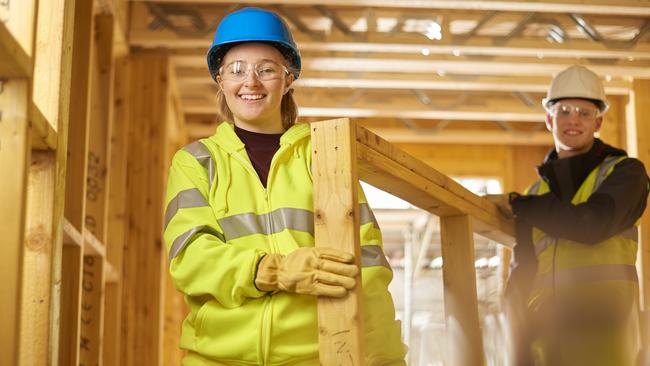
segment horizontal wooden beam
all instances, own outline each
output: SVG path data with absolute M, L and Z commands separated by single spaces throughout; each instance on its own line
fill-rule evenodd
M 467 91 L 496 91 L 509 92 L 516 91 L 523 92 L 546 93 L 551 82 L 545 83 L 503 82 L 487 82 L 478 80 L 474 81 L 450 80 L 439 81 L 423 80 L 411 80 L 369 79 L 353 78 L 349 79 L 339 78 L 300 78 L 293 84 L 297 87 L 328 88 L 381 89 L 405 89 L 428 90 Z M 618 83 L 618 85 L 605 87 L 607 94 L 614 95 L 625 95 L 629 94 L 630 88 L 622 84 L 629 85 L 629 83 Z M 179 83 L 186 83 L 198 82 L 198 80 L 184 80 L 180 79 Z
M 424 128 L 420 129 L 396 128 L 370 127 L 365 127 L 369 130 L 392 143 L 421 143 L 454 144 L 511 145 L 534 146 L 551 146 L 553 143 L 551 135 L 545 131 L 502 131 L 480 130 L 476 129 L 470 130 L 453 130 L 447 129 L 439 131 Z M 192 123 L 188 125 L 188 131 L 190 139 L 195 139 L 204 138 L 214 134 L 217 125 L 210 125 L 204 124 Z
M 519 61 L 512 59 L 505 61 L 436 60 L 404 58 L 360 58 L 346 57 L 314 57 L 312 58 L 303 58 L 303 68 L 307 70 L 353 72 L 370 72 L 393 73 L 398 71 L 404 73 L 452 74 L 469 75 L 510 75 L 533 76 L 551 76 L 560 72 L 573 63 Z M 585 65 L 600 75 L 640 78 L 650 78 L 650 65 L 637 63 L 631 66 L 590 64 Z M 177 67 L 205 68 L 205 57 L 199 56 L 175 56 L 171 59 Z
M 100 257 L 105 259 L 106 254 L 106 250 L 105 245 L 96 238 L 91 232 L 84 228 L 83 232 L 84 242 L 84 255 L 91 255 Z
M 63 244 L 67 246 L 72 246 L 81 247 L 83 242 L 83 237 L 81 233 L 65 218 L 63 225 Z
M 427 131 L 427 129 L 409 129 L 387 128 L 367 128 L 371 131 L 392 143 L 430 143 L 443 144 L 447 143 L 460 144 L 468 144 L 475 145 L 479 144 L 490 145 L 500 145 L 549 146 L 553 145 L 553 140 L 551 134 L 546 131 L 501 131 L 479 130 L 457 130 Z
M 48 121 L 39 108 L 35 103 L 31 103 L 30 108 L 30 121 L 32 144 L 32 148 L 40 150 L 56 150 L 57 144 L 57 132 L 49 121 Z
M 438 120 L 442 119 L 447 120 L 495 121 L 512 122 L 532 122 L 536 123 L 544 121 L 545 115 L 542 113 L 513 113 L 503 112 L 445 111 L 425 110 L 419 111 L 394 109 L 396 110 L 345 108 L 330 108 L 308 107 L 299 107 L 299 116 L 304 117 L 336 117 L 359 118 L 400 118 L 421 119 Z M 216 107 L 206 105 L 184 106 L 184 112 L 187 114 L 216 114 Z
M 413 75 L 400 73 L 390 74 L 364 74 L 351 77 L 328 75 L 317 73 L 312 70 L 304 70 L 304 74 L 292 84 L 297 88 L 321 88 L 330 89 L 334 88 L 359 89 L 389 89 L 459 91 L 519 92 L 534 93 L 546 93 L 551 82 L 551 76 L 541 77 L 480 76 L 464 78 L 460 77 L 431 75 L 425 78 L 420 75 Z M 178 73 L 177 83 L 182 90 L 196 92 L 199 85 L 214 88 L 211 90 L 200 90 L 213 95 L 216 91 L 216 85 L 213 80 L 208 77 L 206 71 L 197 69 L 196 72 L 188 70 Z M 628 95 L 631 89 L 631 83 L 623 80 L 603 80 L 607 95 Z
M 330 35 L 326 41 L 318 42 L 307 40 L 300 40 L 300 36 L 296 36 L 298 46 L 302 53 L 328 52 L 375 53 L 389 54 L 436 55 L 496 56 L 523 57 L 585 59 L 650 59 L 650 46 L 639 42 L 633 47 L 617 48 L 608 48 L 604 43 L 598 43 L 587 40 L 569 40 L 563 43 L 552 43 L 543 38 L 535 39 L 513 39 L 495 46 L 495 39 L 483 36 L 476 36 L 463 41 L 451 37 L 435 42 L 424 42 L 422 34 L 416 33 L 410 35 L 393 36 L 383 35 L 378 36 L 368 35 L 368 39 L 363 42 L 353 42 Z M 161 47 L 179 50 L 203 50 L 208 46 L 210 41 L 209 37 L 197 38 L 188 37 L 182 38 L 174 34 L 134 32 L 131 36 L 130 45 L 148 48 L 157 48 Z
M 564 0 L 532 2 L 522 1 L 476 0 L 451 1 L 443 0 L 430 0 L 426 1 L 418 0 L 328 0 L 327 6 L 356 7 L 379 7 L 425 9 L 444 9 L 467 10 L 504 11 L 558 13 L 570 13 L 616 15 L 643 16 L 650 16 L 650 8 L 644 0 L 593 0 L 588 3 Z M 274 4 L 293 5 L 323 5 L 321 0 L 280 0 Z M 234 2 L 223 0 L 193 0 L 194 3 L 213 4 L 229 4 Z M 248 4 L 268 5 L 268 0 L 249 0 Z M 145 2 L 164 3 L 171 3 L 178 2 L 178 0 L 144 0 Z
M 455 181 L 415 158 L 368 130 L 357 126 L 357 153 L 359 173 L 359 178 L 378 188 L 410 202 L 427 211 L 441 217 L 461 215 L 471 215 L 476 234 L 477 233 L 503 244 L 512 246 L 514 242 L 514 229 L 512 220 L 505 219 L 500 213 L 496 205 L 488 200 L 475 195 Z
M 330 117 L 365 118 L 408 118 L 412 119 L 447 120 L 493 121 L 514 122 L 532 122 L 536 123 L 544 121 L 545 113 L 524 113 L 465 111 L 411 110 L 389 109 L 336 108 L 299 107 L 299 117 L 321 117 L 325 118 Z M 215 106 L 207 105 L 186 105 L 183 107 L 185 114 L 197 114 L 216 115 L 217 111 Z
M 450 41 L 431 43 L 423 43 L 419 36 L 416 43 L 356 42 L 302 42 L 298 44 L 301 52 L 348 52 L 413 54 L 420 55 L 424 53 L 428 55 L 500 56 L 519 57 L 555 58 L 626 59 L 650 59 L 650 46 L 640 45 L 632 49 L 609 49 L 604 44 L 587 41 L 570 41 L 561 44 L 549 42 L 545 40 L 511 40 L 501 45 L 495 45 L 494 40 L 483 37 L 472 38 L 463 42 L 455 41 L 452 37 Z
M 319 57 L 303 60 L 303 67 L 307 69 L 334 71 L 363 72 L 393 72 L 397 69 L 405 73 L 442 73 L 492 75 L 517 75 L 528 76 L 533 75 L 546 76 L 558 73 L 570 65 L 563 63 L 519 62 L 512 60 L 507 62 L 487 61 L 443 60 L 444 61 L 429 60 L 362 58 L 348 58 Z M 629 76 L 637 78 L 650 77 L 650 67 L 646 66 L 589 65 L 590 69 L 601 75 L 612 75 Z
M 354 78 L 302 77 L 294 82 L 294 87 L 323 88 L 378 89 L 400 89 L 433 90 L 460 91 L 498 91 L 509 92 L 516 91 L 523 92 L 546 93 L 550 84 L 550 78 L 544 82 L 537 82 L 517 81 L 509 78 L 502 81 L 485 81 L 481 79 L 465 81 L 448 79 L 438 80 L 417 80 L 405 78 L 400 79 Z M 625 95 L 629 94 L 631 83 L 622 81 L 606 83 L 605 90 L 608 95 Z M 180 87 L 202 85 L 213 85 L 214 81 L 205 76 L 180 77 L 177 81 Z
M 303 117 L 332 117 L 343 116 L 351 118 L 400 118 L 442 120 L 461 120 L 482 121 L 527 122 L 539 122 L 544 120 L 545 116 L 543 113 L 519 113 L 497 112 L 454 111 L 434 110 L 404 110 L 396 109 L 392 110 L 374 109 L 344 108 L 299 107 L 299 115 Z
M 7 77 L 31 77 L 32 73 L 32 59 L 28 54 L 21 46 L 19 42 L 15 39 L 10 31 L 4 23 L 0 21 L 0 76 Z

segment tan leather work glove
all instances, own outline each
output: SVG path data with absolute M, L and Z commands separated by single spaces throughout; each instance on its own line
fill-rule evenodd
M 346 296 L 347 290 L 353 289 L 356 283 L 355 278 L 359 271 L 356 265 L 352 264 L 355 256 L 346 252 L 330 248 L 301 247 L 285 256 L 278 254 L 267 254 L 259 261 L 255 283 L 256 287 L 262 291 L 275 291 L 279 290 L 293 293 L 319 296 L 340 297 Z

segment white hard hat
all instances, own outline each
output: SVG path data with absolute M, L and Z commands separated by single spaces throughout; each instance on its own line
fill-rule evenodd
M 560 99 L 575 98 L 592 100 L 598 103 L 600 111 L 603 113 L 609 108 L 606 97 L 603 85 L 599 77 L 593 72 L 585 67 L 578 65 L 573 65 L 559 73 L 553 80 L 546 96 L 542 101 L 543 106 L 547 111 L 554 102 Z

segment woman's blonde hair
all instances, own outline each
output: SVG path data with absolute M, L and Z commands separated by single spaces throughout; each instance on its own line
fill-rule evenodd
M 294 89 L 290 89 L 282 96 L 281 107 L 281 113 L 282 125 L 285 130 L 287 130 L 296 123 L 298 115 L 298 107 L 293 96 Z M 222 119 L 230 122 L 234 122 L 234 118 L 232 112 L 227 104 L 226 99 L 221 88 L 219 87 L 216 95 L 216 99 L 219 109 L 219 113 Z

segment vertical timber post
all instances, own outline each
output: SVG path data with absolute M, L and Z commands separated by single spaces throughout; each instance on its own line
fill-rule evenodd
M 312 148 L 312 168 L 314 183 L 314 208 L 315 240 L 316 247 L 331 247 L 354 253 L 356 265 L 360 267 L 361 260 L 360 253 L 358 196 L 358 177 L 356 163 L 356 129 L 354 124 L 347 119 L 338 119 L 311 124 Z M 339 299 L 319 297 L 318 304 L 320 354 L 320 365 L 360 366 L 364 364 L 362 296 L 361 279 L 360 274 L 357 278 L 357 285 L 345 298 Z
M 441 225 L 441 236 L 443 260 L 443 275 L 445 314 L 449 348 L 449 357 L 447 361 L 451 365 L 473 366 L 484 365 L 484 360 L 481 329 L 479 324 L 474 253 L 473 232 L 470 217 L 466 215 L 440 217 Z
M 650 79 L 635 79 L 633 82 L 633 88 L 631 98 L 631 105 L 632 109 L 628 118 L 633 125 L 631 126 L 636 132 L 636 138 L 632 141 L 628 141 L 628 145 L 636 147 L 638 158 L 644 163 L 646 170 L 650 169 L 650 128 L 647 121 L 650 117 L 650 112 L 647 107 L 650 100 Z M 640 294 L 641 308 L 644 312 L 641 325 L 642 336 L 641 345 L 645 348 L 644 352 L 650 355 L 650 210 L 646 210 L 641 219 L 640 228 L 639 244 L 637 264 L 639 275 Z M 650 356 L 646 356 L 647 361 Z
M 169 89 L 168 77 L 170 68 L 169 57 L 162 52 L 140 52 L 131 54 L 129 63 L 128 120 L 128 151 L 126 203 L 127 223 L 122 272 L 122 315 L 123 327 L 121 343 L 122 354 L 119 364 L 125 366 L 162 365 L 162 354 L 164 316 L 163 311 L 165 264 L 162 236 L 163 227 L 164 173 L 166 168 L 165 145 L 168 138 L 164 122 L 166 118 Z

